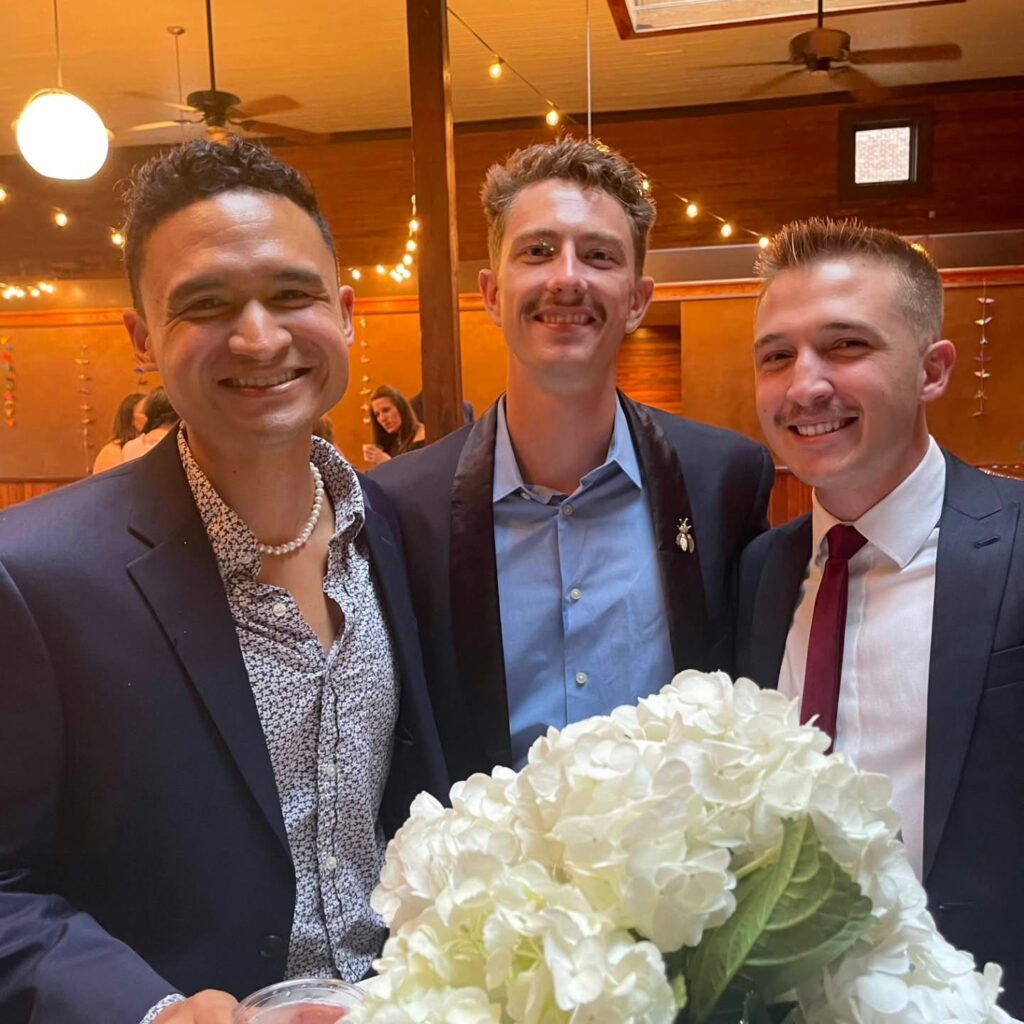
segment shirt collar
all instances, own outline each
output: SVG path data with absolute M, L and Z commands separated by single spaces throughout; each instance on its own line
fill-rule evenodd
M 492 502 L 496 503 L 509 495 L 531 489 L 522 478 L 508 431 L 505 409 L 505 395 L 498 400 L 495 445 Z M 621 402 L 617 397 L 612 436 L 606 457 L 602 465 L 587 473 L 581 480 L 582 489 L 611 464 L 617 465 L 636 487 L 642 489 L 642 479 L 639 463 Z
M 905 568 L 920 551 L 941 517 L 945 489 L 946 461 L 934 438 L 930 437 L 927 452 L 916 468 L 891 492 L 852 524 L 876 548 L 889 558 L 901 569 Z M 830 528 L 840 522 L 820 505 L 815 492 L 812 499 L 812 521 L 813 549 L 817 560 L 823 561 L 827 554 L 823 547 L 825 536 Z
M 188 444 L 186 430 L 184 426 L 178 431 L 177 443 L 179 454 L 195 502 L 210 541 L 222 578 L 240 575 L 256 577 L 260 570 L 260 557 L 255 536 L 237 513 L 226 504 L 196 461 Z M 362 528 L 365 516 L 362 492 L 356 473 L 332 444 L 318 437 L 312 437 L 310 459 L 321 472 L 325 489 L 335 510 L 335 528 L 331 544 L 340 539 L 353 539 Z

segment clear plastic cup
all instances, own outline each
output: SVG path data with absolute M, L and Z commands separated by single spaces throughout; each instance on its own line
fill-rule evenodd
M 233 1024 L 332 1024 L 343 1019 L 352 1007 L 363 1000 L 362 992 L 355 985 L 334 979 L 295 979 L 270 986 L 250 995 L 239 1003 L 234 1012 Z

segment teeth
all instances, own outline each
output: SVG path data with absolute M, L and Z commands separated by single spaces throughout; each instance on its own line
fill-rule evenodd
M 553 324 L 567 324 L 584 325 L 588 323 L 593 319 L 591 315 L 586 313 L 545 313 L 540 315 L 539 319 L 544 323 Z
M 229 385 L 233 387 L 246 388 L 266 388 L 281 384 L 297 378 L 300 374 L 300 370 L 294 370 L 279 374 L 271 378 L 233 378 L 228 381 Z
M 795 429 L 800 436 L 809 437 L 817 436 L 833 432 L 839 430 L 844 422 L 840 420 L 836 420 L 828 422 L 809 425 L 796 425 Z

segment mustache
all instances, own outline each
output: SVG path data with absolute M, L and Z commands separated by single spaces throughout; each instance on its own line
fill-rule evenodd
M 856 414 L 832 402 L 820 405 L 805 407 L 795 405 L 787 406 L 775 414 L 774 419 L 775 425 L 780 428 L 788 428 L 803 419 L 810 418 L 825 420 L 839 420 L 852 418 Z

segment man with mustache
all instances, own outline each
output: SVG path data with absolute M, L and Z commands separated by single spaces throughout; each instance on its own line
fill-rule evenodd
M 945 393 L 957 353 L 943 336 L 943 285 L 930 259 L 894 234 L 847 221 L 812 220 L 783 227 L 759 261 L 764 284 L 757 310 L 754 351 L 757 410 L 763 431 L 780 460 L 813 489 L 813 512 L 755 539 L 741 560 L 737 671 L 800 701 L 803 720 L 813 716 L 860 768 L 889 774 L 910 862 L 922 880 L 940 930 L 954 945 L 1006 967 L 1006 1010 L 1024 1014 L 1024 948 L 1019 935 L 1024 893 L 1019 857 L 1024 845 L 1024 756 L 1024 546 L 1019 522 L 1024 483 L 983 474 L 942 450 L 928 433 L 925 407 Z
M 521 150 L 489 171 L 481 196 L 489 224 L 490 267 L 479 275 L 484 304 L 508 344 L 507 392 L 475 423 L 416 453 L 397 458 L 373 472 L 398 511 L 432 696 L 450 773 L 456 780 L 499 764 L 521 766 L 531 743 L 548 728 L 602 713 L 656 691 L 681 668 L 730 668 L 734 569 L 741 548 L 766 527 L 765 512 L 774 472 L 767 451 L 749 440 L 637 404 L 616 390 L 616 357 L 625 336 L 639 327 L 653 295 L 653 279 L 642 274 L 647 241 L 655 212 L 638 169 L 601 145 L 566 139 Z

